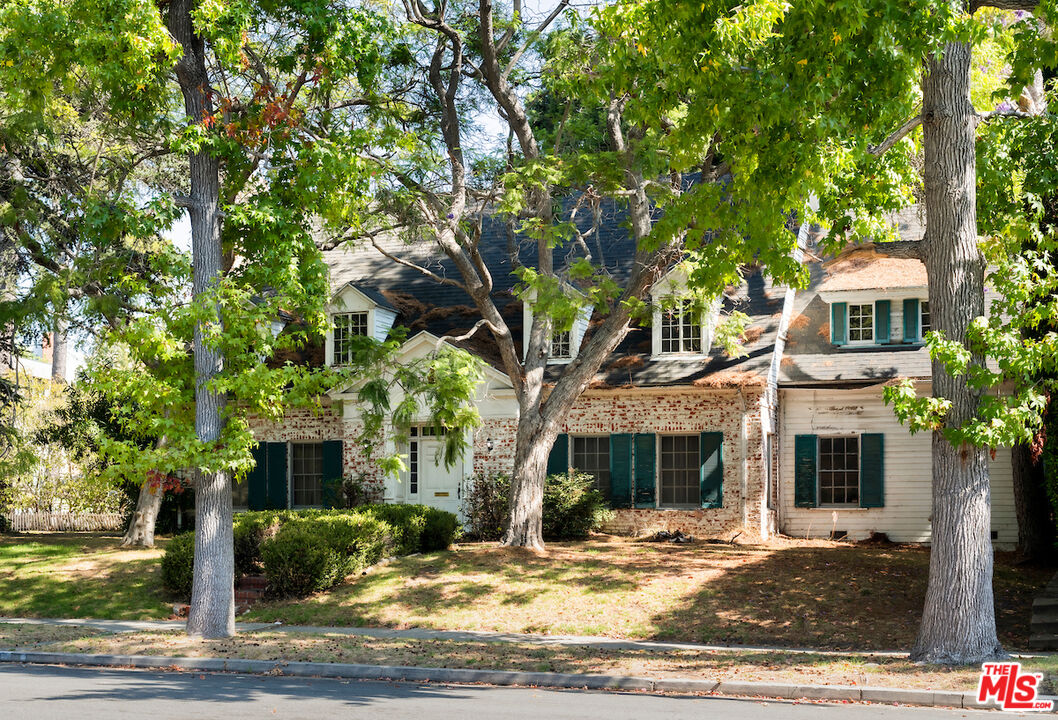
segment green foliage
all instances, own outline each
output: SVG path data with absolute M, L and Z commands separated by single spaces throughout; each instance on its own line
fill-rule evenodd
M 193 531 L 175 536 L 167 545 L 165 552 L 161 559 L 161 577 L 163 586 L 171 593 L 176 596 L 185 599 L 190 598 L 192 589 L 195 540 Z
M 328 588 L 340 582 L 354 568 L 354 558 L 336 549 L 332 543 L 335 538 L 329 536 L 319 527 L 307 524 L 291 523 L 280 528 L 276 535 L 261 546 L 262 563 L 268 582 L 268 593 L 277 597 L 302 596 Z
M 612 514 L 602 494 L 594 488 L 594 478 L 590 475 L 579 473 L 548 475 L 544 486 L 543 509 L 543 534 L 546 539 L 563 540 L 585 539 L 590 532 L 599 528 Z
M 584 539 L 592 531 L 596 530 L 613 515 L 604 497 L 594 487 L 594 477 L 581 473 L 549 475 L 545 482 L 543 502 L 543 534 L 545 539 L 556 540 Z M 479 540 L 498 540 L 504 535 L 509 517 L 510 478 L 501 473 L 475 475 L 463 499 L 463 511 L 467 519 L 468 535 Z

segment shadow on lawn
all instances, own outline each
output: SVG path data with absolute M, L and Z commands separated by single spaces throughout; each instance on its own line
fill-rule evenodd
M 899 546 L 880 548 L 851 546 L 827 548 L 762 548 L 756 557 L 729 569 L 655 619 L 658 639 L 678 639 L 707 643 L 836 649 L 897 650 L 909 648 L 915 639 L 925 595 L 930 551 L 923 547 Z M 1008 650 L 1026 647 L 1033 599 L 1047 581 L 1050 571 L 1014 567 L 1012 553 L 997 553 L 994 580 L 999 637 Z

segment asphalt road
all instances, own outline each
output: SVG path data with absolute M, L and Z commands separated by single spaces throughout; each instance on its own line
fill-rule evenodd
M 999 713 L 858 705 L 828 705 L 716 698 L 658 696 L 630 693 L 582 692 L 475 686 L 452 686 L 226 674 L 173 673 L 22 665 L 0 665 L 0 720 L 167 720 L 269 718 L 321 720 L 348 718 L 431 720 L 443 718 L 466 720 L 522 719 L 530 720 L 671 720 L 677 718 L 748 720 L 752 718 L 778 718 L 793 720 L 953 720 L 960 718 L 997 718 Z

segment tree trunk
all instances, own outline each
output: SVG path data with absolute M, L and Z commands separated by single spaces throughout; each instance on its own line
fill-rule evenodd
M 136 507 L 122 541 L 122 546 L 129 546 L 149 548 L 154 546 L 154 541 L 156 522 L 162 503 L 164 490 L 160 484 L 148 479 L 141 486 Z
M 63 383 L 67 382 L 67 372 L 68 342 L 67 338 L 68 324 L 64 317 L 57 315 L 55 320 L 52 347 L 52 357 L 51 378 L 53 382 Z
M 519 421 L 514 464 L 511 481 L 510 506 L 510 522 L 501 544 L 507 546 L 524 547 L 539 551 L 543 551 L 542 520 L 543 493 L 549 454 L 557 435 L 557 430 L 546 431 L 540 422 L 523 414 Z
M 962 42 L 946 45 L 941 56 L 930 58 L 923 84 L 923 117 L 924 121 L 926 234 L 924 241 L 933 327 L 951 340 L 965 343 L 970 322 L 984 313 L 984 261 L 977 244 L 975 141 L 976 116 L 970 100 L 970 46 Z M 942 429 L 934 431 L 932 442 L 932 541 L 928 584 L 921 626 L 911 657 L 917 661 L 951 664 L 979 663 L 1003 654 L 996 633 L 992 588 L 993 554 L 990 536 L 990 491 L 986 450 L 966 445 L 952 446 Z M 933 396 L 951 402 L 944 429 L 959 427 L 977 413 L 981 392 L 969 387 L 965 376 L 953 377 L 938 360 L 932 362 Z M 983 358 L 974 354 L 973 363 L 983 364 Z
M 230 476 L 224 471 L 204 472 L 196 472 L 196 520 L 193 588 L 187 628 L 190 635 L 214 638 L 234 636 L 234 571 L 232 505 Z M 223 265 L 219 220 L 219 161 L 206 150 L 189 156 L 189 211 L 192 237 L 193 299 L 199 301 L 215 287 L 221 278 Z M 212 119 L 213 109 L 203 41 L 195 32 L 191 16 L 195 0 L 173 0 L 169 5 L 168 27 L 174 38 L 181 43 L 184 54 L 177 64 L 176 73 L 183 96 L 187 115 L 196 123 Z M 195 428 L 200 443 L 216 443 L 221 437 L 225 397 L 211 390 L 208 383 L 224 369 L 221 351 L 205 342 L 201 322 L 194 330 L 195 410 Z M 213 304 L 211 322 L 221 323 L 219 305 Z
M 1043 438 L 1041 431 L 1032 444 L 1019 444 L 1011 449 L 1014 498 L 1018 524 L 1018 551 L 1023 561 L 1034 562 L 1050 560 L 1053 552 L 1054 524 L 1051 515 L 1051 505 L 1046 493 L 1042 454 Z

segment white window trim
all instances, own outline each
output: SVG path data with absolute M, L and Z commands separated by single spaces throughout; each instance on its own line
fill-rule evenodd
M 918 324 L 918 338 L 919 342 L 924 342 L 926 332 L 928 332 L 925 328 L 923 320 L 924 314 L 925 316 L 924 306 L 929 304 L 929 300 L 920 298 L 918 300 L 919 313 Z M 930 331 L 932 331 L 932 315 L 930 314 Z
M 365 336 L 370 337 L 373 325 L 374 319 L 372 310 L 344 310 L 340 312 L 334 312 L 329 315 L 328 346 L 326 349 L 326 364 L 329 366 L 336 366 L 341 367 L 345 363 L 338 363 L 335 357 L 335 340 L 334 336 L 336 319 L 341 316 L 356 315 L 365 315 Z
M 536 296 L 534 291 L 530 291 L 526 296 L 522 297 L 523 311 L 523 360 L 527 358 L 529 348 L 531 331 L 534 318 L 532 306 Z M 570 335 L 570 356 L 558 357 L 550 354 L 551 342 L 549 339 L 547 364 L 563 365 L 570 363 L 579 356 L 580 347 L 583 343 L 583 336 L 577 341 L 572 326 L 568 331 Z M 567 287 L 567 292 L 581 294 L 577 290 L 571 287 Z M 590 321 L 590 311 L 584 321 Z M 590 310 L 590 305 L 586 308 L 582 308 L 581 311 Z M 577 321 L 573 321 L 575 327 Z
M 879 344 L 876 337 L 877 307 L 875 300 L 868 302 L 849 302 L 846 306 L 846 329 L 847 345 L 856 347 L 873 346 Z M 871 319 L 869 328 L 871 336 L 870 340 L 853 340 L 851 336 L 852 332 L 851 324 L 852 312 L 852 307 L 870 307 Z

